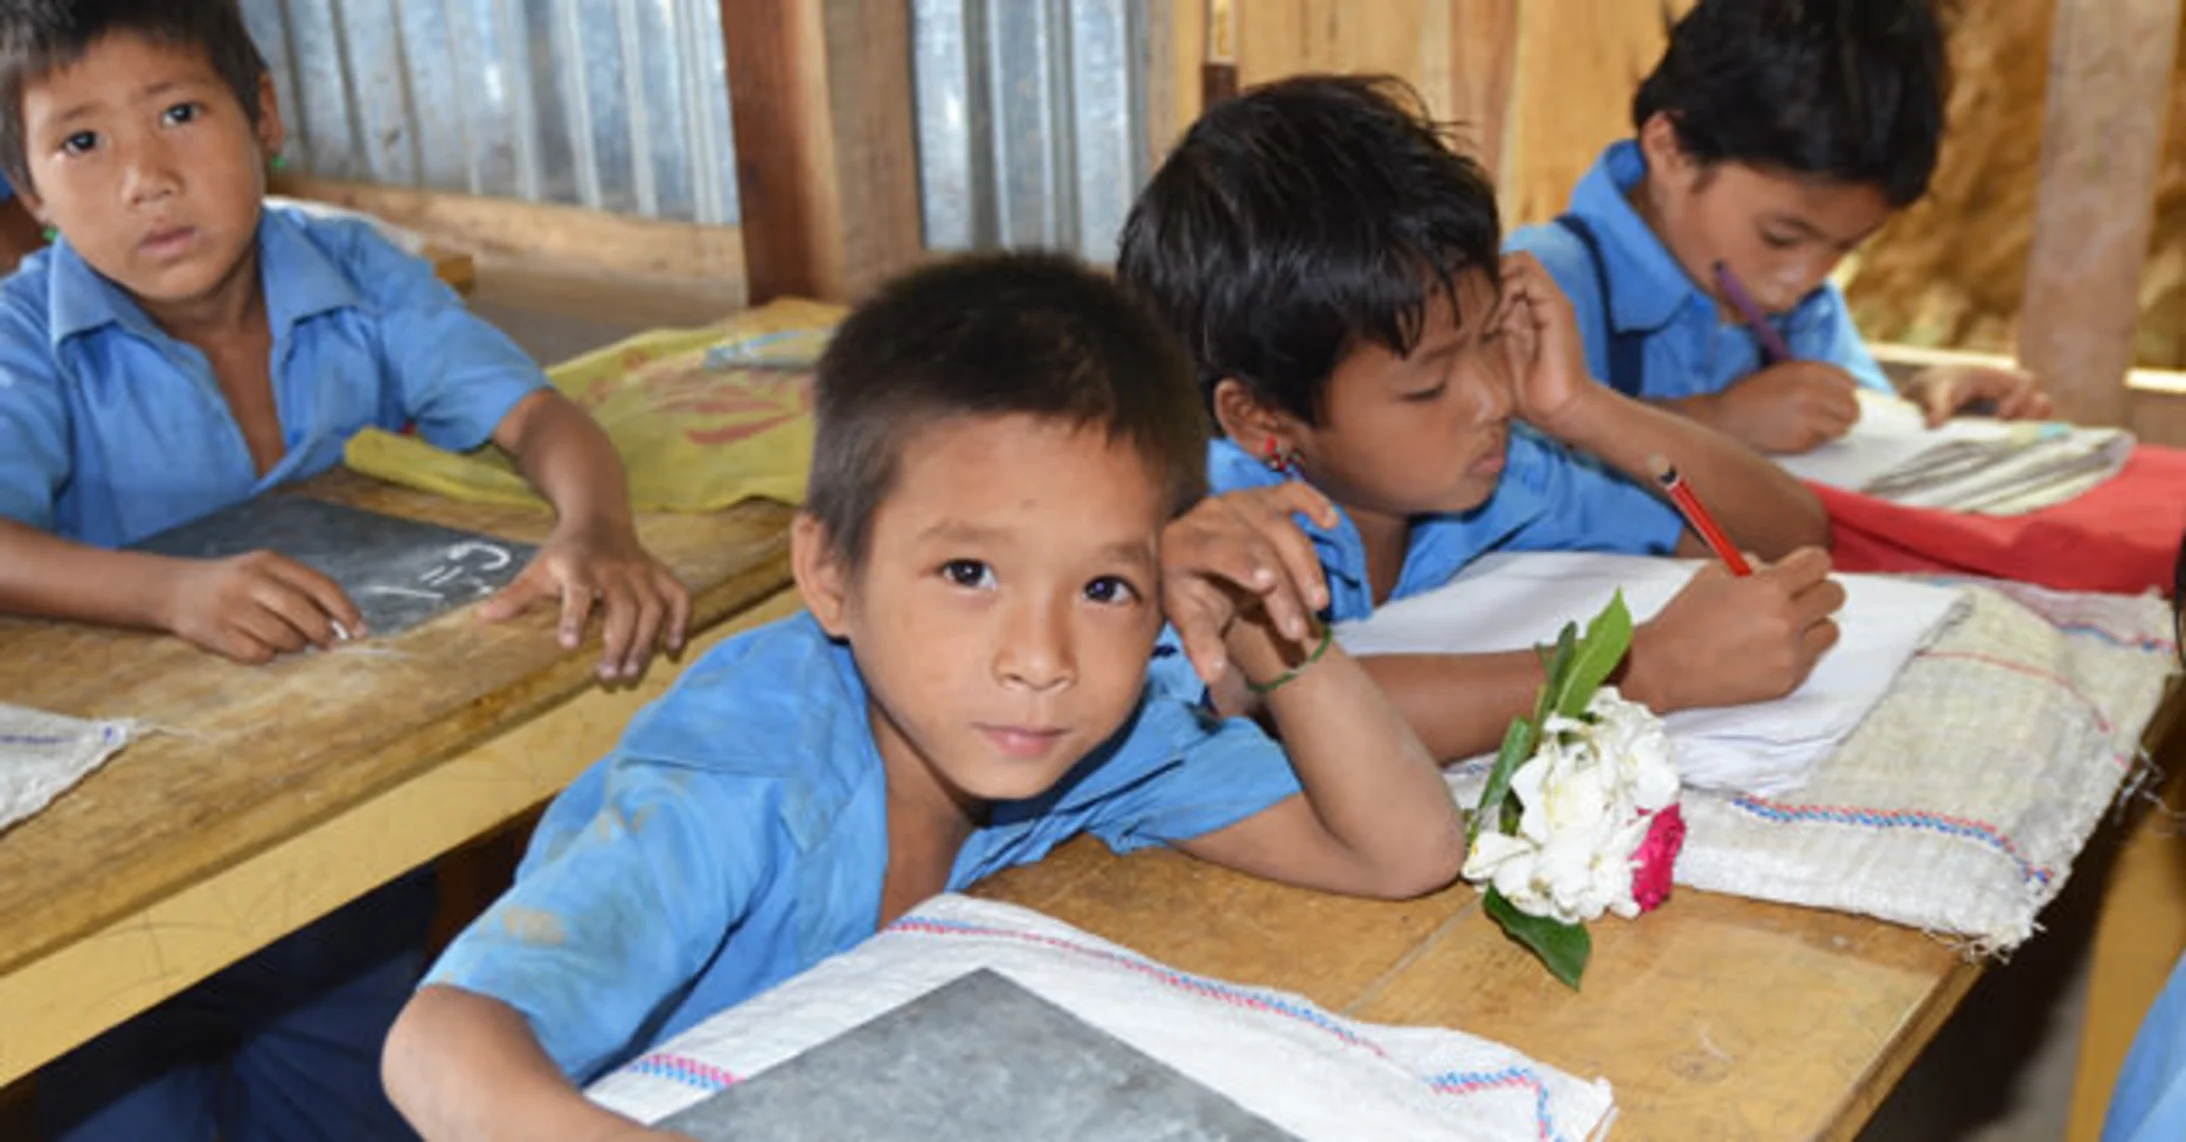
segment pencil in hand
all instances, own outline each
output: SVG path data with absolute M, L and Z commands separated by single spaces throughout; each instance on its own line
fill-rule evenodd
M 1761 348 L 1765 365 L 1774 365 L 1792 360 L 1793 356 L 1782 335 L 1768 319 L 1766 312 L 1733 274 L 1725 262 L 1719 260 L 1714 263 L 1713 270 L 1723 295 L 1739 313 L 1755 336 Z
M 1749 565 L 1667 458 L 1658 453 L 1649 455 L 1648 468 L 1692 529 L 1734 576 L 1747 576 L 1752 573 Z

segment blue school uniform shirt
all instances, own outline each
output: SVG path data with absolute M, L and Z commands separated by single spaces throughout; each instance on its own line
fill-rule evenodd
M 2115 1083 L 2101 1136 L 2103 1142 L 2173 1142 L 2186 1136 L 2186 958 L 2179 959 L 2164 988 L 2144 1018 Z
M 1585 243 L 1562 224 L 1550 223 L 1521 228 L 1508 237 L 1506 248 L 1532 252 L 1573 302 L 1592 374 L 1607 383 L 1614 379 L 1610 340 L 1618 333 L 1641 338 L 1643 373 L 1636 395 L 1657 400 L 1714 394 L 1762 367 L 1759 341 L 1744 324 L 1723 322 L 1714 301 L 1695 283 L 1633 207 L 1626 195 L 1646 174 L 1645 159 L 1635 140 L 1613 143 L 1575 187 L 1568 212 L 1583 222 L 1599 244 L 1610 297 L 1606 325 L 1601 281 Z M 1774 322 L 1795 358 L 1833 363 L 1867 386 L 1885 392 L 1895 391 L 1861 339 L 1838 286 L 1827 281 Z
M 1663 555 L 1673 551 L 1683 525 L 1674 508 L 1628 479 L 1514 421 L 1511 427 L 1503 475 L 1489 500 L 1470 512 L 1419 516 L 1413 523 L 1404 563 L 1389 602 L 1440 587 L 1480 556 L 1496 551 L 1598 551 Z M 1298 517 L 1320 558 L 1332 597 L 1327 617 L 1338 622 L 1367 618 L 1375 610 L 1363 541 L 1352 519 L 1339 508 L 1339 526 L 1330 530 Z M 1275 484 L 1286 478 L 1228 439 L 1218 439 L 1209 444 L 1209 483 L 1215 494 Z
M 553 1062 L 578 1082 L 875 934 L 888 851 L 885 778 L 869 725 L 865 690 L 849 651 L 804 613 L 732 639 L 695 662 L 667 695 L 638 715 L 615 750 L 557 798 L 542 819 L 513 887 L 452 944 L 425 979 L 497 999 L 522 1013 Z M 1134 720 L 1038 798 L 998 804 L 963 845 L 947 883 L 955 891 L 1003 868 L 1035 861 L 1075 833 L 1092 832 L 1118 852 L 1190 839 L 1245 819 L 1298 792 L 1297 780 L 1280 749 L 1247 720 L 1217 721 L 1197 704 L 1200 686 L 1179 654 L 1157 655 Z
M 413 424 L 426 441 L 449 450 L 468 450 L 484 443 L 515 404 L 546 382 L 540 370 L 512 341 L 468 311 L 425 262 L 400 252 L 362 220 L 316 220 L 284 208 L 268 208 L 258 227 L 261 272 L 272 337 L 271 385 L 287 452 L 262 478 L 203 353 L 163 333 L 125 290 L 96 273 L 64 239 L 29 258 L 0 288 L 0 516 L 88 544 L 115 547 L 334 466 L 350 436 L 369 425 L 396 431 Z

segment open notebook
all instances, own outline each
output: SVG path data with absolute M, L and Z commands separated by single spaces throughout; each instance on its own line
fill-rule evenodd
M 1696 787 L 1774 794 L 1795 790 L 1818 761 L 1862 721 L 1913 655 L 1965 609 L 1964 590 L 1883 576 L 1842 575 L 1848 601 L 1838 617 L 1842 637 L 1800 688 L 1781 700 L 1743 706 L 1673 712 L 1665 720 L 1684 781 Z M 1594 553 L 1514 553 L 1485 556 L 1441 589 L 1384 606 L 1369 619 L 1339 626 L 1338 639 L 1352 655 L 1506 651 L 1553 643 L 1563 624 L 1595 616 L 1620 588 L 1636 621 L 1644 621 L 1661 610 L 1698 568 L 1695 561 Z
M 1980 417 L 1957 417 L 1931 430 L 1915 404 L 1892 395 L 1860 390 L 1861 419 L 1846 436 L 1801 455 L 1775 457 L 1786 470 L 1804 480 L 1863 493 L 1904 505 L 1995 515 L 2016 515 L 2069 500 L 2118 473 L 2135 443 L 2131 434 L 2117 428 L 2083 428 L 2057 423 L 2009 422 Z

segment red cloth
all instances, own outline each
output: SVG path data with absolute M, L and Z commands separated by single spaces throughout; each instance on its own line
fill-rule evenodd
M 1834 565 L 1846 572 L 1938 572 L 1971 574 L 2016 580 L 2059 589 L 2127 593 L 2156 589 L 2169 596 L 2186 526 L 2186 450 L 2138 445 L 2119 474 L 2072 501 L 2016 517 L 1994 517 L 1901 506 L 1871 496 L 1810 484 L 1832 518 Z

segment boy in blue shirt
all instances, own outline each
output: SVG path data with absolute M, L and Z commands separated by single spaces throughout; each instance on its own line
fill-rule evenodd
M 1452 150 L 1407 89 L 1389 80 L 1308 76 L 1267 85 L 1209 108 L 1156 173 L 1126 222 L 1118 271 L 1193 349 L 1201 388 L 1222 432 L 1207 453 L 1216 492 L 1307 481 L 1342 509 L 1337 526 L 1308 528 L 1329 579 L 1335 620 L 1361 619 L 1383 602 L 1436 588 L 1482 554 L 1505 549 L 1704 554 L 1645 476 L 1650 456 L 1667 457 L 1697 488 L 1737 544 L 1783 562 L 1738 580 L 1712 565 L 1636 634 L 1620 686 L 1659 711 L 1761 700 L 1790 692 L 1835 639 L 1842 588 L 1827 578 L 1826 525 L 1815 498 L 1763 458 L 1715 431 L 1617 395 L 1589 380 L 1568 304 L 1532 258 L 1497 259 L 1498 220 L 1492 189 L 1477 165 Z M 1530 709 L 1543 672 L 1536 654 L 1376 656 L 1365 661 L 1439 758 L 1456 758 L 1495 749 L 1511 719 Z
M 1921 0 L 1703 0 L 1674 27 L 1667 51 L 1632 101 L 1636 138 L 1612 145 L 1577 186 L 1565 216 L 1512 234 L 1509 246 L 1535 255 L 1574 303 L 1593 374 L 1625 393 L 1658 402 L 1768 452 L 1798 454 L 1844 434 L 1858 418 L 1857 387 L 1893 388 L 1862 341 L 1830 273 L 1841 259 L 1926 190 L 1937 158 L 1947 79 L 1942 37 L 1934 12 Z M 1903 391 L 1937 423 L 1979 401 L 2006 418 L 2045 418 L 2051 405 L 2032 377 L 2019 371 L 1951 365 L 1914 375 Z M 1767 313 L 1792 357 L 1772 364 L 1718 279 L 1720 264 Z
M 239 661 L 254 662 L 361 632 L 356 606 L 324 575 L 270 552 L 217 561 L 178 560 L 114 550 L 154 532 L 332 467 L 358 429 L 414 425 L 429 442 L 456 450 L 497 443 L 556 508 L 559 524 L 520 579 L 483 609 L 488 618 L 508 617 L 538 599 L 561 598 L 561 641 L 574 648 L 593 609 L 603 613 L 603 678 L 634 677 L 657 640 L 673 643 L 683 630 L 686 592 L 635 538 L 620 463 L 602 432 L 502 335 L 468 313 L 427 268 L 356 222 L 323 222 L 263 206 L 266 164 L 284 140 L 270 76 L 230 0 L 28 1 L 0 16 L 0 165 L 30 211 L 61 236 L 0 287 L 0 611 L 165 630 Z
M 324 223 L 262 207 L 266 165 L 283 141 L 271 80 L 232 0 L 16 0 L 0 8 L 0 168 L 28 210 L 61 236 L 0 286 L 0 611 L 165 630 L 247 663 L 364 632 L 353 603 L 325 576 L 271 552 L 218 561 L 169 560 L 116 549 L 155 531 L 332 467 L 348 437 L 363 426 L 416 427 L 436 445 L 469 449 L 490 439 L 508 451 L 558 512 L 557 529 L 519 581 L 481 610 L 505 618 L 541 598 L 561 596 L 563 645 L 576 647 L 592 610 L 603 613 L 603 678 L 634 676 L 658 639 L 674 645 L 685 625 L 686 592 L 634 537 L 620 465 L 604 435 L 509 342 L 466 312 L 423 264 L 399 253 L 360 223 Z M 379 1045 L 416 977 L 433 902 L 429 881 L 413 875 L 276 943 L 58 1061 L 38 1077 L 39 1103 L 50 1134 L 71 1139 L 386 1138 L 404 1131 L 376 1080 Z
M 1184 358 L 1153 321 L 1103 278 L 1052 255 L 1001 255 L 930 266 L 888 286 L 844 321 L 818 367 L 810 501 L 793 528 L 793 569 L 810 611 L 710 651 L 547 811 L 514 887 L 450 947 L 390 1036 L 385 1067 L 390 1096 L 428 1138 L 646 1137 L 648 1133 L 588 1103 L 573 1085 L 869 936 L 926 897 L 1041 856 L 1072 834 L 1091 831 L 1119 851 L 1163 844 L 1249 872 L 1332 891 L 1404 897 L 1449 882 L 1462 860 L 1461 826 L 1432 761 L 1378 688 L 1307 616 L 1321 600 L 1313 558 L 1290 513 L 1330 519 L 1329 504 L 1299 485 L 1203 501 L 1205 431 Z M 1293 760 L 1249 721 L 1218 719 L 1198 704 L 1202 681 L 1236 677 L 1264 694 Z M 1165 611 L 1200 669 L 1156 648 Z

